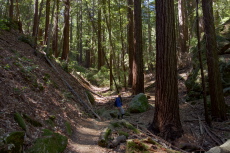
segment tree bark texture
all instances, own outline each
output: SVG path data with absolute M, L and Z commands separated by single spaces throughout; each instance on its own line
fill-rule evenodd
M 44 43 L 42 44 L 46 44 L 47 43 L 48 33 L 49 28 L 50 14 L 50 0 L 47 0 L 46 3 L 46 15 L 45 26 L 45 30 Z
M 133 85 L 132 83 L 133 94 L 135 95 L 139 93 L 144 93 L 144 81 L 143 64 L 143 60 L 142 41 L 142 27 L 141 8 L 141 0 L 135 0 L 134 3 L 134 44 L 133 69 Z
M 69 16 L 70 6 L 70 2 L 69 0 L 65 0 L 64 2 L 65 6 L 64 17 L 64 24 L 65 22 L 64 28 L 63 35 L 64 33 L 63 42 L 63 50 L 61 59 L 64 60 L 68 60 L 69 48 Z
M 178 19 L 179 23 L 179 44 L 180 52 L 183 53 L 188 51 L 187 43 L 188 39 L 188 29 L 186 21 L 187 14 L 186 10 L 185 6 L 186 8 L 186 1 L 184 0 L 178 0 L 178 15 L 179 21 Z
M 177 72 L 177 67 L 176 44 L 175 28 L 174 7 L 174 2 L 170 0 L 156 0 L 156 60 L 156 98 L 154 119 L 151 128 L 155 133 L 159 133 L 164 139 L 169 140 L 173 140 L 181 136 L 183 132 L 180 120 L 179 111 L 178 93 Z
M 102 42 L 101 26 L 101 8 L 99 8 L 98 13 L 98 70 L 100 70 L 102 65 L 102 45 L 101 40 Z M 101 4 L 100 1 L 101 0 L 98 0 L 99 6 Z
M 208 70 L 209 84 L 211 103 L 211 113 L 213 118 L 218 118 L 224 120 L 228 119 L 227 118 L 226 113 L 226 108 L 224 100 L 222 84 L 220 74 L 218 61 L 217 46 L 215 30 L 214 24 L 213 11 L 212 4 L 212 0 L 202 0 L 203 18 L 204 18 L 205 34 L 206 42 L 207 58 Z
M 12 21 L 13 19 L 14 6 L 13 4 L 14 2 L 14 0 L 10 0 L 9 9 L 9 17 Z
M 38 24 L 38 0 L 35 0 L 34 9 L 34 14 L 33 27 L 33 31 L 32 36 L 35 36 L 37 32 Z
M 134 47 L 133 49 L 134 43 L 133 28 L 134 28 L 133 25 L 133 0 L 127 0 L 128 6 L 128 15 L 127 13 L 128 19 L 128 28 L 127 26 L 128 30 L 127 34 L 128 46 L 129 62 L 129 70 L 128 85 L 131 86 L 132 86 L 133 78 L 133 71 L 132 73 L 133 65 L 133 55 Z
M 58 23 L 59 17 L 58 19 L 59 13 L 59 0 L 57 0 L 56 8 L 55 17 L 54 26 L 54 30 L 52 31 L 54 31 L 53 35 L 52 48 L 54 56 L 57 58 L 59 54 L 58 53 Z

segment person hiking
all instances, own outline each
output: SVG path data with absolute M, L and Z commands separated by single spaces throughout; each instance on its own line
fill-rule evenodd
M 123 103 L 122 105 L 122 99 L 120 94 L 118 94 L 118 96 L 115 100 L 115 104 L 114 102 L 115 106 L 115 108 L 116 106 L 119 112 L 118 119 L 121 117 L 121 119 L 123 119 L 124 113 L 125 113 L 123 107 L 122 108 Z

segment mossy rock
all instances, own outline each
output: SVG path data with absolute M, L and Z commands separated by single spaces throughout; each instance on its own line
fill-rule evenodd
M 109 142 L 108 143 L 109 137 L 110 136 L 112 131 L 111 128 L 108 127 L 104 129 L 102 133 L 101 131 L 100 137 L 98 141 L 98 145 L 102 147 L 107 147 Z
M 129 136 L 129 134 L 123 131 L 118 131 L 119 136 L 120 136 L 124 135 L 127 139 Z
M 130 112 L 131 113 L 141 113 L 147 111 L 149 107 L 148 100 L 145 94 L 141 93 L 137 95 L 136 95 L 129 104 L 128 109 Z
M 89 91 L 86 91 L 87 96 L 91 104 L 94 105 L 96 104 L 94 97 Z
M 33 119 L 29 116 L 25 114 L 23 114 L 23 118 L 28 122 L 35 127 L 42 127 L 42 124 L 34 119 Z
M 2 150 L 2 146 L 0 150 L 2 152 L 4 152 L 5 150 L 5 152 L 10 153 L 21 153 L 23 152 L 23 148 L 24 138 L 25 132 L 23 131 L 16 131 L 14 132 L 13 132 L 7 135 L 4 139 L 5 140 L 4 145 L 7 148 L 4 148 L 4 151 Z
M 144 153 L 149 153 L 148 148 L 146 145 L 139 140 L 137 139 L 133 139 L 135 140 L 128 140 L 126 146 L 126 153 L 135 153 L 133 152 L 137 153 L 146 152 Z
M 15 120 L 21 128 L 25 131 L 26 131 L 27 127 L 26 128 L 26 124 L 24 120 L 20 114 L 21 113 L 16 112 L 14 115 L 14 118 Z
M 108 111 L 104 111 L 101 116 L 104 118 L 108 119 L 117 118 L 118 116 L 118 111 L 116 110 L 106 110 Z
M 25 152 L 30 153 L 62 153 L 65 149 L 67 145 L 68 141 L 67 137 L 64 136 L 58 133 L 54 133 L 54 132 L 48 130 L 44 130 L 44 132 L 43 137 L 37 139 L 30 149 L 27 151 Z

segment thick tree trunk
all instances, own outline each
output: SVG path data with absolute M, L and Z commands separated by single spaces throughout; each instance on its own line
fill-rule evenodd
M 143 60 L 142 41 L 142 27 L 141 8 L 141 0 L 135 0 L 134 3 L 134 44 L 133 69 L 133 82 L 132 86 L 133 94 L 135 95 L 139 93 L 144 93 L 144 81 L 143 64 Z
M 69 0 L 65 0 L 64 2 L 65 4 L 64 19 L 64 24 L 65 22 L 64 28 L 63 35 L 64 33 L 63 44 L 63 50 L 61 59 L 64 60 L 68 60 L 69 48 L 69 16 L 70 6 L 70 2 Z
M 46 44 L 47 43 L 48 33 L 49 28 L 50 14 L 50 0 L 47 0 L 46 3 L 46 15 L 45 26 L 45 30 L 44 43 L 42 44 Z
M 133 54 L 134 50 L 133 46 L 134 46 L 133 25 L 133 0 L 127 0 L 128 6 L 128 15 L 127 13 L 128 19 L 128 25 L 127 30 L 128 30 L 127 34 L 128 46 L 129 62 L 129 71 L 128 84 L 131 88 L 133 80 Z
M 180 120 L 179 111 L 178 93 L 177 72 L 177 65 L 176 46 L 175 27 L 174 6 L 174 2 L 170 0 L 156 0 L 156 47 L 157 51 L 156 56 L 156 98 L 154 119 L 151 128 L 155 133 L 159 133 L 164 139 L 169 140 L 173 140 L 181 136 L 183 132 Z
M 32 36 L 35 36 L 37 32 L 38 24 L 38 0 L 35 0 L 34 9 L 34 14 L 33 27 L 33 31 Z
M 215 31 L 213 14 L 212 1 L 213 0 L 202 0 L 202 5 L 204 21 L 205 29 L 206 46 L 207 52 L 208 75 L 209 79 L 209 85 L 211 101 L 211 113 L 213 118 L 218 118 L 224 120 L 228 119 L 227 118 L 226 111 L 226 106 L 224 100 L 223 92 L 220 74 L 218 61 L 217 46 Z

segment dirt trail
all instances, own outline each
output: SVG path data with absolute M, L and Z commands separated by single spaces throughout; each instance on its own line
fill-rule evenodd
M 73 142 L 72 140 L 69 144 L 69 148 L 71 148 L 65 151 L 68 152 L 88 153 L 98 153 L 108 152 L 112 151 L 106 148 L 103 148 L 97 145 L 98 139 L 100 135 L 100 134 L 103 130 L 108 124 L 109 123 L 108 121 L 104 122 L 100 122 L 94 119 L 90 119 L 90 118 L 88 119 L 84 119 L 81 121 L 81 125 L 78 127 L 73 135 L 74 135 Z

